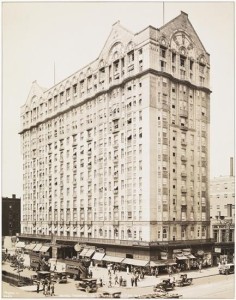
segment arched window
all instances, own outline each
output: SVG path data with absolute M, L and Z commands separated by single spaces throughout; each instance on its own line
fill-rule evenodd
M 163 239 L 166 239 L 167 237 L 167 229 L 165 228 L 163 228 Z
M 132 233 L 130 229 L 129 230 L 128 228 L 127 233 L 128 238 L 132 238 Z
M 100 227 L 99 232 L 99 236 L 103 236 L 103 231 Z

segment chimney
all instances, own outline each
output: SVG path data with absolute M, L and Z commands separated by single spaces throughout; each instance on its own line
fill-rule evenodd
M 234 177 L 232 176 L 234 176 L 233 165 L 233 157 L 230 157 L 230 176 Z
M 16 198 L 16 194 L 12 194 L 12 198 Z

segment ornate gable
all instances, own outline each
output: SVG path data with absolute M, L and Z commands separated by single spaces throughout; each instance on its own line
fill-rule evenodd
M 134 34 L 122 26 L 121 26 L 119 21 L 114 24 L 112 29 L 99 56 L 99 61 L 103 60 L 106 62 L 110 60 L 113 56 L 117 55 L 119 56 L 126 51 L 127 46 L 129 42 L 133 41 L 134 37 Z
M 196 56 L 198 56 L 204 53 L 205 55 L 208 54 L 197 34 L 195 30 L 190 22 L 186 13 L 182 12 L 181 13 L 181 14 L 160 28 L 160 33 L 168 37 L 169 44 L 171 48 L 174 47 L 178 47 L 180 48 L 182 46 L 186 48 L 190 52 L 194 49 Z
M 41 102 L 44 97 L 44 93 L 46 89 L 39 86 L 36 80 L 32 84 L 30 91 L 25 104 L 25 106 L 24 104 L 25 110 L 32 110 L 30 109 L 34 107 L 39 105 L 38 104 L 38 103 L 40 100 Z

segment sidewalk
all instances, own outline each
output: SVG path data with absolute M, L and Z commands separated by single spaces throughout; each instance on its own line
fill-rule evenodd
M 185 272 L 182 272 L 178 274 L 175 274 L 171 277 L 173 277 L 177 280 L 181 274 L 187 273 L 188 277 L 194 279 L 212 276 L 214 276 L 218 274 L 218 267 L 210 267 L 212 268 L 202 269 L 200 273 L 198 270 L 194 270 Z M 155 276 L 145 276 L 145 278 L 139 281 L 138 282 L 138 287 L 148 287 L 153 286 L 158 283 L 160 282 L 164 279 L 170 278 L 167 273 L 162 275 L 160 275 L 156 278 Z M 99 267 L 97 269 L 93 267 L 92 270 L 94 279 L 95 278 L 102 278 L 103 282 L 104 283 L 107 288 L 109 284 L 108 281 L 108 273 L 107 269 Z M 121 275 L 123 279 L 127 281 L 127 288 L 131 288 L 131 278 L 132 274 L 129 274 L 129 275 L 125 272 L 119 272 L 117 273 L 118 277 L 118 279 Z M 114 282 L 114 278 L 115 276 L 112 271 L 112 286 L 115 287 Z

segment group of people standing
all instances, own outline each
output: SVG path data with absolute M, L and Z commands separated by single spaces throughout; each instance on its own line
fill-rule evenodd
M 45 280 L 41 283 L 39 280 L 37 283 L 37 293 L 39 293 L 40 289 L 40 284 L 42 284 L 43 288 L 43 294 L 46 296 L 55 296 L 55 287 L 53 283 L 51 284 L 49 281 Z

